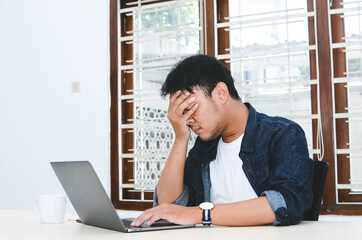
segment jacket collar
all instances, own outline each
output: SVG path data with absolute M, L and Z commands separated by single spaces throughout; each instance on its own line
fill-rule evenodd
M 254 152 L 254 139 L 255 135 L 254 132 L 256 125 L 258 116 L 256 111 L 250 103 L 244 103 L 249 110 L 249 114 L 244 134 L 241 146 L 241 152 Z M 195 143 L 195 148 L 193 152 L 198 159 L 202 160 L 201 165 L 206 165 L 210 162 L 216 158 L 217 151 L 217 147 L 219 140 L 221 136 L 220 136 L 215 139 L 210 141 L 204 142 L 198 137 Z
M 220 136 L 215 139 L 206 142 L 200 141 L 202 140 L 198 137 L 197 141 L 199 140 L 203 146 L 199 145 L 198 149 L 200 151 L 196 151 L 197 155 L 198 158 L 202 160 L 201 165 L 202 167 L 207 165 L 208 164 L 213 160 L 216 159 L 217 149 L 218 143 L 221 136 Z
M 249 110 L 249 114 L 247 122 L 245 129 L 243 138 L 241 146 L 241 152 L 254 152 L 254 140 L 256 136 L 255 135 L 255 130 L 257 122 L 257 118 L 258 118 L 256 110 L 253 107 L 250 103 L 244 103 L 244 104 Z

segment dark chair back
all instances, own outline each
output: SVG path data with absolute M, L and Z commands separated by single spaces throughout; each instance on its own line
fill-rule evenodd
M 329 167 L 328 163 L 324 161 L 314 161 L 314 169 L 312 183 L 313 200 L 311 208 L 307 210 L 304 214 L 303 219 L 305 221 L 318 221 L 319 217 L 320 209 L 323 196 L 324 188 L 328 171 L 328 167 Z

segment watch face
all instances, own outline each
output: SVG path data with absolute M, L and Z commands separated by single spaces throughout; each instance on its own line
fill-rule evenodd
M 209 202 L 204 202 L 202 203 L 198 206 L 202 209 L 208 210 L 213 208 L 214 206 L 214 204 Z

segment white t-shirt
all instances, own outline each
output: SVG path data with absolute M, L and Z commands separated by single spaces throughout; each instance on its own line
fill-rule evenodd
M 224 143 L 221 137 L 220 138 L 217 149 L 216 159 L 210 163 L 210 178 L 211 182 L 210 199 L 214 204 L 225 203 L 229 203 L 247 200 L 257 198 L 257 196 L 250 184 L 242 168 L 243 163 L 239 156 L 240 149 L 243 136 L 242 134 L 239 138 L 230 143 Z

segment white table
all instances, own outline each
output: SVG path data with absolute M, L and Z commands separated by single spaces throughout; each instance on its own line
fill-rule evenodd
M 146 240 L 144 239 L 171 240 L 204 240 L 228 240 L 230 239 L 247 240 L 251 239 L 256 240 L 312 240 L 310 239 L 326 240 L 339 239 L 337 240 L 361 239 L 362 222 L 303 222 L 295 226 L 279 227 L 271 226 L 249 227 L 217 227 L 219 226 L 206 227 L 198 226 L 194 228 L 173 230 L 155 231 L 139 233 L 124 233 L 88 226 L 67 220 L 69 217 L 75 219 L 77 216 L 67 215 L 66 220 L 63 224 L 41 224 L 39 218 L 35 212 L 29 211 L 16 211 L 0 210 L 0 240 L 7 239 L 35 239 L 39 240 L 46 239 L 71 239 L 79 240 L 86 239 L 98 239 L 102 240 L 115 239 Z

